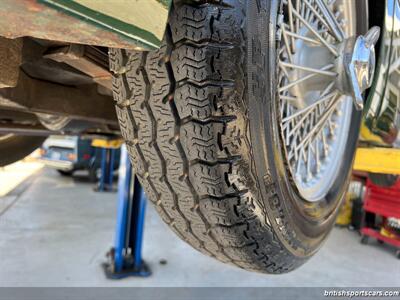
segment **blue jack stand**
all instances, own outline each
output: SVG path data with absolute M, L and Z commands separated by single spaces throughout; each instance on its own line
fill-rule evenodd
M 116 229 L 115 246 L 107 253 L 108 262 L 103 265 L 107 278 L 112 279 L 119 279 L 131 276 L 135 276 L 146 277 L 151 275 L 151 271 L 142 258 L 142 245 L 146 200 L 144 192 L 137 178 L 132 174 L 132 170 L 125 146 L 121 147 L 121 158 L 119 171 L 118 194 L 118 208 Z
M 113 176 L 115 157 L 116 149 L 112 148 L 101 148 L 101 173 L 98 185 L 95 190 L 100 192 L 109 191 L 113 191 Z

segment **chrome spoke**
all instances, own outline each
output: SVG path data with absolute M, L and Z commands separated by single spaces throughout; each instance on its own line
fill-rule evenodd
M 298 69 L 309 72 L 327 76 L 331 76 L 336 77 L 338 74 L 336 72 L 330 71 L 326 71 L 323 69 L 317 69 L 308 67 L 285 62 L 281 61 L 280 64 L 281 65 L 285 67 L 293 68 L 294 69 Z M 329 65 L 332 67 L 335 65 Z
M 312 137 L 316 135 L 316 133 L 319 133 L 322 128 L 322 127 L 331 115 L 331 114 L 336 107 L 337 103 L 337 101 L 333 101 L 330 105 L 328 109 L 324 112 L 323 116 L 319 119 L 314 128 L 308 132 L 308 133 L 303 139 L 296 147 L 299 148 L 303 146 L 305 144 L 309 142 Z
M 299 116 L 304 115 L 302 119 L 300 119 L 297 125 L 295 126 L 300 126 L 302 121 L 307 117 L 307 113 L 314 108 L 320 104 L 336 96 L 337 96 L 338 92 L 336 91 L 319 99 L 315 102 L 312 104 L 301 110 L 299 110 L 295 113 L 282 119 L 282 123 L 284 124 L 288 121 L 289 121 Z M 296 127 L 294 128 L 297 129 Z
M 301 83 L 314 77 L 318 75 L 318 73 L 313 73 L 311 74 L 310 74 L 290 83 L 289 84 L 282 87 L 278 90 L 281 92 L 285 91 L 296 85 Z M 324 71 L 331 69 L 334 67 L 334 64 L 331 64 L 327 65 L 318 70 L 323 72 Z M 280 65 L 282 65 L 281 63 L 280 61 Z
M 338 56 L 338 53 L 334 46 L 328 43 L 321 34 L 322 33 L 317 30 L 302 17 L 296 10 L 292 9 L 292 14 L 298 18 L 315 36 L 315 37 L 323 43 L 332 54 L 336 57 Z
M 344 39 L 345 35 L 338 22 L 337 19 L 338 18 L 340 13 L 338 14 L 333 15 L 332 11 L 327 7 L 326 3 L 322 0 L 315 0 L 316 3 L 323 15 L 327 22 L 326 26 L 329 28 L 334 36 L 338 41 L 338 42 L 342 42 Z
M 290 31 L 284 30 L 284 35 L 288 35 L 288 36 L 303 40 L 315 45 L 319 45 L 322 43 L 319 41 L 314 39 L 299 35 Z
M 339 46 L 344 39 L 355 34 L 351 31 L 354 26 L 347 26 L 343 19 L 353 16 L 354 10 L 348 10 L 342 11 L 342 7 L 348 8 L 353 7 L 348 0 L 284 0 L 284 16 L 280 25 L 282 35 L 279 53 L 278 67 L 279 71 L 279 85 L 280 125 L 281 133 L 289 168 L 300 192 L 307 200 L 312 201 L 320 196 L 318 187 L 329 184 L 328 167 L 342 151 L 343 139 L 350 123 L 352 107 L 351 101 L 338 90 L 336 86 L 338 75 L 336 62 Z
M 293 61 L 291 49 L 289 45 L 289 43 L 287 35 L 288 35 L 287 32 L 283 26 L 282 28 L 282 32 L 287 54 L 290 62 L 292 62 Z
M 293 16 L 293 9 L 292 0 L 288 0 L 288 4 L 289 10 L 288 8 L 289 14 L 289 23 L 290 29 L 293 33 L 295 31 L 294 27 Z M 292 48 L 292 52 L 295 52 L 295 45 L 293 37 L 292 39 L 292 44 L 291 42 Z

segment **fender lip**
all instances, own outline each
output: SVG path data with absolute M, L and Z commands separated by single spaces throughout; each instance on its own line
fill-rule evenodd
M 172 0 L 142 0 L 129 2 L 129 7 L 125 8 L 127 2 L 119 1 L 114 1 L 112 6 L 101 6 L 101 2 L 86 2 L 82 0 L 67 1 L 63 0 L 40 0 L 36 1 L 26 0 L 3 0 L 0 9 L 0 36 L 11 39 L 27 36 L 47 40 L 69 43 L 137 50 L 150 50 L 159 48 L 165 31 Z M 124 15 L 129 10 L 129 19 Z

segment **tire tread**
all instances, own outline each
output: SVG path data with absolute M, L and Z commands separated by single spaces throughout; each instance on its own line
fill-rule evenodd
M 187 4 L 177 1 L 171 14 L 165 40 L 161 49 L 146 53 L 110 48 L 110 66 L 114 74 L 113 86 L 117 112 L 123 137 L 126 141 L 135 171 L 149 198 L 163 219 L 179 237 L 201 252 L 225 262 L 250 270 L 271 273 L 284 273 L 296 267 L 292 255 L 288 253 L 276 236 L 270 224 L 257 186 L 251 147 L 249 140 L 248 109 L 244 94 L 246 90 L 246 76 L 245 1 L 236 0 L 222 1 L 191 1 Z

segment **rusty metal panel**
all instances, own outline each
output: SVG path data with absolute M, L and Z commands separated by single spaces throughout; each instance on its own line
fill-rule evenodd
M 44 57 L 60 62 L 65 63 L 90 76 L 94 81 L 112 91 L 112 78 L 108 63 L 108 55 L 94 47 L 72 44 L 54 49 L 45 54 Z
M 58 41 L 62 43 L 72 43 L 131 49 L 141 50 L 151 48 L 143 43 L 109 30 L 105 28 L 55 9 L 40 3 L 35 0 L 1 0 L 0 9 L 0 36 L 12 39 L 28 36 L 47 40 Z
M 13 39 L 13 40 L 0 37 L 0 88 L 13 87 L 17 85 L 18 78 L 19 74 L 19 69 L 22 59 L 21 53 L 23 44 L 21 39 Z
M 101 124 L 118 125 L 114 103 L 112 96 L 107 96 L 99 94 L 96 85 L 87 85 L 79 87 L 65 86 L 31 78 L 21 71 L 17 87 L 11 88 L 6 88 L 0 89 L 0 109 L 4 109 L 11 110 L 34 113 L 38 113 L 67 116 L 73 119 L 83 120 L 101 123 Z

